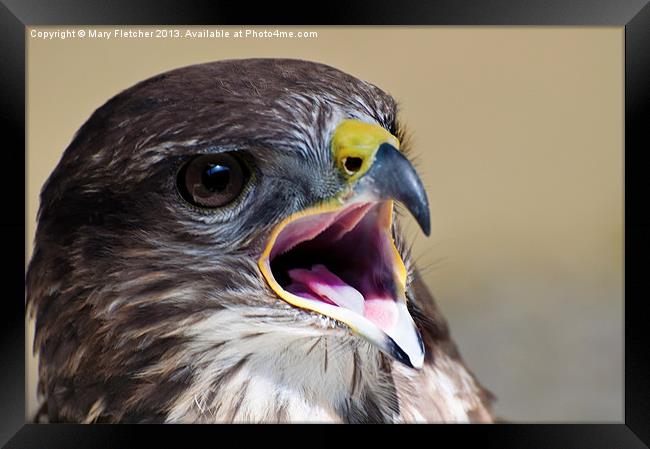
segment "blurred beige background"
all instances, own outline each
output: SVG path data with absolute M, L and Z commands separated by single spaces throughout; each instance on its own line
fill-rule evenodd
M 261 57 L 292 57 L 324 62 L 378 85 L 400 100 L 403 120 L 411 131 L 420 173 L 427 187 L 433 219 L 432 237 L 424 238 L 410 221 L 407 225 L 423 275 L 445 314 L 464 357 L 482 382 L 497 395 L 496 412 L 511 421 L 623 421 L 623 234 L 623 28 L 339 27 L 282 27 L 284 31 L 317 31 L 318 38 L 164 39 L 35 39 L 27 32 L 28 53 L 27 250 L 30 256 L 40 188 L 77 130 L 96 108 L 125 88 L 157 73 L 185 65 L 230 58 Z M 35 361 L 27 355 L 29 415 L 35 408 Z M 217 27 L 234 32 L 241 27 Z M 259 31 L 276 27 L 247 27 Z M 52 31 L 62 27 L 37 28 Z

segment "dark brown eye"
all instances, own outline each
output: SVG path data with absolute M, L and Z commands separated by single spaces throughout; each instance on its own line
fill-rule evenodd
M 196 157 L 190 161 L 180 170 L 177 182 L 178 188 L 182 196 L 193 205 L 205 208 L 216 208 L 224 206 L 236 199 L 242 191 L 248 178 L 248 172 L 243 164 L 233 154 L 221 153 L 203 155 Z

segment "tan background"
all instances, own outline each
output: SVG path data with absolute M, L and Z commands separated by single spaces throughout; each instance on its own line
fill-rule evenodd
M 416 241 L 414 248 L 429 287 L 437 297 L 463 355 L 484 384 L 498 396 L 497 413 L 515 421 L 623 421 L 623 286 L 622 281 L 623 149 L 623 28 L 491 28 L 385 27 L 355 28 L 323 27 L 316 39 L 145 40 L 109 40 L 73 39 L 44 41 L 28 37 L 27 249 L 30 254 L 39 189 L 76 131 L 94 110 L 119 91 L 156 73 L 186 65 L 229 58 L 260 57 L 292 57 L 324 62 L 380 86 L 400 100 L 403 118 L 413 134 L 419 169 L 428 191 L 433 219 L 433 235 L 427 239 L 408 226 Z M 34 409 L 34 362 L 29 356 L 29 413 Z M 290 27 L 283 30 L 301 31 L 306 28 Z

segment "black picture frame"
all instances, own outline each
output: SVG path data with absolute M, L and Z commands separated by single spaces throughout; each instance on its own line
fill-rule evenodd
M 0 342 L 0 442 L 11 448 L 131 447 L 139 440 L 149 446 L 192 445 L 203 439 L 217 444 L 235 437 L 249 439 L 253 437 L 272 438 L 278 443 L 298 441 L 302 438 L 335 442 L 335 433 L 341 428 L 264 426 L 249 432 L 239 426 L 169 426 L 25 424 L 25 371 L 24 286 L 26 241 L 24 196 L 16 195 L 17 186 L 25 186 L 25 30 L 27 26 L 50 25 L 248 24 L 301 25 L 553 25 L 625 27 L 625 422 L 608 424 L 503 424 L 492 426 L 374 426 L 371 432 L 362 431 L 362 437 L 404 436 L 408 444 L 438 444 L 441 440 L 461 447 L 470 444 L 503 448 L 643 448 L 650 444 L 650 359 L 643 289 L 649 266 L 647 255 L 650 248 L 650 217 L 647 196 L 650 141 L 648 129 L 650 104 L 650 6 L 646 0 L 493 0 L 489 1 L 453 0 L 429 2 L 415 0 L 360 2 L 327 1 L 320 8 L 318 2 L 303 2 L 302 6 L 282 9 L 274 1 L 256 6 L 210 1 L 140 1 L 62 0 L 58 1 L 2 0 L 0 7 L 0 43 L 2 67 L 0 71 L 0 119 L 3 131 L 2 160 L 5 169 L 0 179 L 3 196 L 0 229 L 3 243 L 2 322 Z

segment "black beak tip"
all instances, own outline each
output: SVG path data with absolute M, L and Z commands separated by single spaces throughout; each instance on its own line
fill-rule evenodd
M 429 209 L 427 208 L 425 213 L 418 219 L 418 223 L 420 226 L 423 232 L 427 237 L 430 236 L 431 232 L 431 225 L 430 220 Z
M 390 355 L 398 361 L 406 366 L 410 368 L 414 368 L 408 356 L 395 342 L 391 337 L 387 337 L 388 341 L 388 346 Z
M 383 143 L 377 151 L 373 165 L 356 186 L 358 190 L 369 189 L 379 198 L 388 198 L 396 200 L 403 204 L 416 220 L 426 236 L 431 234 L 430 214 L 427 195 L 423 185 L 414 168 L 408 159 L 394 147 L 388 143 Z
M 392 338 L 386 335 L 387 343 L 387 353 L 396 360 L 406 366 L 410 368 L 418 370 L 420 367 L 416 368 L 412 363 L 410 358 L 402 348 L 400 348 Z M 423 355 L 425 351 L 424 343 L 422 339 L 421 335 L 418 329 L 416 327 L 416 331 L 419 345 Z

